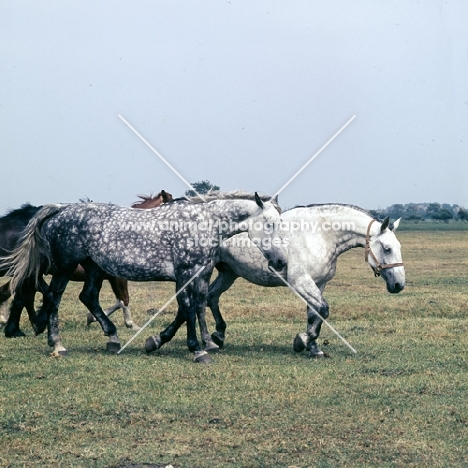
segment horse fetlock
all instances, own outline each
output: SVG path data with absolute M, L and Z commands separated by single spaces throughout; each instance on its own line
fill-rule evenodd
M 308 338 L 306 333 L 302 332 L 302 333 L 297 334 L 295 338 L 293 343 L 293 347 L 294 351 L 298 353 L 303 351 L 306 349 L 308 342 Z
M 24 337 L 26 336 L 24 332 L 18 328 L 9 328 L 7 324 L 4 331 L 6 339 L 7 338 L 13 338 Z
M 149 353 L 157 350 L 163 345 L 161 337 L 159 335 L 155 336 L 152 336 L 148 337 L 145 343 L 145 350 L 148 354 Z
M 89 312 L 87 315 L 87 326 L 88 326 L 92 323 L 97 321 L 93 314 Z
M 224 347 L 224 343 L 225 339 L 224 333 L 218 332 L 214 332 L 211 336 L 211 337 L 213 341 L 220 349 Z
M 210 339 L 211 340 L 207 340 L 204 344 L 204 350 L 207 352 L 217 352 L 220 350 L 220 346 Z
M 68 352 L 66 348 L 59 342 L 52 346 L 52 351 L 50 354 L 51 357 L 64 357 L 68 355 Z
M 311 340 L 309 343 L 308 347 L 309 353 L 309 358 L 311 358 L 320 359 L 325 357 L 325 354 L 319 348 L 315 340 Z
M 212 364 L 213 360 L 209 354 L 205 351 L 195 351 L 194 354 L 194 362 L 204 364 Z
M 141 329 L 138 325 L 131 321 L 132 322 L 127 322 L 125 323 L 126 327 L 135 331 L 137 331 Z

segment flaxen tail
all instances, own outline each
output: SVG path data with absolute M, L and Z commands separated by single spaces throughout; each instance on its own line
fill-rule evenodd
M 58 212 L 64 206 L 55 204 L 53 205 L 44 205 L 29 222 L 11 254 L 1 259 L 1 265 L 9 269 L 5 276 L 12 276 L 10 290 L 15 291 L 20 284 L 27 278 L 34 278 L 37 285 L 39 276 L 47 272 L 50 267 L 51 263 L 48 241 L 42 236 L 41 229 L 43 222 Z

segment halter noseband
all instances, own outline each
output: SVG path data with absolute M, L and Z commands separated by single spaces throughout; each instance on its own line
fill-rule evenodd
M 377 220 L 372 220 L 369 224 L 367 229 L 365 245 L 365 261 L 368 263 L 369 254 L 376 264 L 376 267 L 370 265 L 374 272 L 375 277 L 380 276 L 381 270 L 396 267 L 403 266 L 403 263 L 380 264 L 380 263 L 375 256 L 370 247 L 370 231 L 372 224 Z

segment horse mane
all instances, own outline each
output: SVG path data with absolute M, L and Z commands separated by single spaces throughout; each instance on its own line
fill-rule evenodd
M 360 212 L 365 214 L 373 219 L 379 220 L 367 210 L 364 209 L 358 206 L 350 204 L 334 203 L 324 203 L 322 204 L 314 204 L 302 205 L 298 205 L 290 209 L 286 210 L 287 211 L 293 210 L 299 208 L 317 208 L 324 207 L 322 208 L 342 207 L 349 208 Z
M 25 216 L 23 215 L 30 213 L 30 212 L 34 212 L 33 214 L 38 211 L 41 207 L 42 206 L 34 206 L 29 203 L 24 203 L 20 208 L 14 209 L 9 210 L 2 218 L 7 219 L 21 219 Z
M 138 198 L 140 198 L 140 200 L 136 201 L 132 204 L 132 206 L 135 204 L 141 204 L 146 201 L 150 200 L 150 201 L 155 199 L 159 197 L 160 195 L 160 194 L 152 196 L 154 195 L 151 192 L 150 195 L 146 195 L 142 194 L 137 195 Z
M 199 204 L 209 202 L 216 200 L 248 200 L 255 201 L 255 193 L 238 190 L 226 192 L 216 191 L 211 191 L 211 189 L 208 193 L 201 195 L 179 197 L 168 203 L 175 203 L 186 202 L 190 204 Z M 258 193 L 261 200 L 265 202 L 270 201 L 271 196 L 264 194 Z M 272 201 L 275 208 L 281 212 L 281 209 L 277 203 Z

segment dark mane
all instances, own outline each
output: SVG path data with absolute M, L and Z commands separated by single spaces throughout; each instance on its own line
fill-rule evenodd
M 378 220 L 370 212 L 358 206 L 349 204 L 335 203 L 326 203 L 322 204 L 316 204 L 302 205 L 298 205 L 288 210 L 285 211 L 288 211 L 293 210 L 299 208 L 330 207 L 336 206 L 339 207 L 345 207 L 350 208 L 363 213 L 367 215 L 372 218 Z
M 13 220 L 18 219 L 22 219 L 25 217 L 32 217 L 42 206 L 34 206 L 28 203 L 25 203 L 19 208 L 8 211 L 7 214 L 2 217 L 4 219 Z

